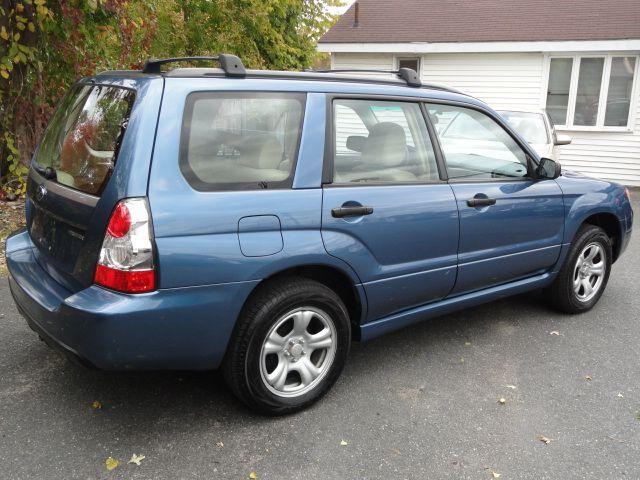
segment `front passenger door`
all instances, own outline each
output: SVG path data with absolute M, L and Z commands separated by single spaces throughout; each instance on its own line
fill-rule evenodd
M 451 185 L 455 195 L 460 217 L 460 235 L 458 277 L 452 294 L 460 294 L 501 284 L 542 273 L 552 267 L 559 257 L 564 227 L 564 209 L 562 193 L 555 180 L 537 180 L 532 178 L 527 153 L 503 126 L 485 112 L 476 109 L 446 104 L 430 104 L 428 108 L 429 116 L 436 129 Z

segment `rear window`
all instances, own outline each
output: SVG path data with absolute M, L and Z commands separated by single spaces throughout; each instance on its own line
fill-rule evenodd
M 124 133 L 135 96 L 134 91 L 112 86 L 88 85 L 73 88 L 63 100 L 46 129 L 35 159 L 37 165 L 42 168 L 52 167 L 56 172 L 56 182 L 96 196 L 101 192 L 109 177 L 114 166 L 120 141 Z
M 183 174 L 192 186 L 199 190 L 220 190 L 290 188 L 298 149 L 305 99 L 305 94 L 261 93 L 223 93 L 199 92 L 190 94 L 187 99 L 182 129 L 180 151 L 180 167 Z

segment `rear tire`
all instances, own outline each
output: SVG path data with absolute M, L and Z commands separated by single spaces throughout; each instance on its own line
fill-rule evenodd
M 597 226 L 585 224 L 578 231 L 567 255 L 565 262 L 553 283 L 547 290 L 547 295 L 552 306 L 563 312 L 575 314 L 588 311 L 597 303 L 605 289 L 610 273 L 612 261 L 612 247 L 611 240 L 604 230 Z
M 222 369 L 225 380 L 236 397 L 252 409 L 267 414 L 287 414 L 306 408 L 325 394 L 339 377 L 349 352 L 351 337 L 350 321 L 346 308 L 338 295 L 326 286 L 310 279 L 298 277 L 289 277 L 268 283 L 259 289 L 248 301 L 240 315 L 223 362 Z

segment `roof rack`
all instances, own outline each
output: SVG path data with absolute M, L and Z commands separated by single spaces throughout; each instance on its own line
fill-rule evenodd
M 216 56 L 195 56 L 160 59 L 149 59 L 142 70 L 143 74 L 162 74 L 161 66 L 168 63 L 187 61 L 216 61 L 220 63 L 220 70 L 213 70 L 202 68 L 176 69 L 165 74 L 171 76 L 221 76 L 241 78 L 249 77 L 254 78 L 274 78 L 304 80 L 337 81 L 350 81 L 385 84 L 399 84 L 398 80 L 390 78 L 355 76 L 337 76 L 333 77 L 329 74 L 350 73 L 381 73 L 395 75 L 399 80 L 404 81 L 407 86 L 417 88 L 421 87 L 462 94 L 460 91 L 444 85 L 430 83 L 423 84 L 416 70 L 404 67 L 397 70 L 365 69 L 348 69 L 306 70 L 302 72 L 291 72 L 264 70 L 246 70 L 240 58 L 230 54 L 220 54 Z M 104 72 L 104 74 L 112 74 L 115 72 Z
M 415 70 L 404 67 L 397 70 L 360 69 L 340 69 L 318 70 L 309 70 L 310 72 L 321 73 L 381 73 L 394 74 L 399 78 L 405 81 L 408 86 L 418 88 L 422 86 L 422 82 L 419 76 Z
M 161 65 L 169 63 L 187 61 L 218 61 L 222 70 L 224 71 L 226 76 L 233 77 L 243 77 L 247 74 L 245 68 L 239 57 L 229 54 L 220 54 L 216 56 L 200 56 L 178 57 L 162 59 L 148 59 L 142 70 L 143 73 L 152 74 L 161 74 Z

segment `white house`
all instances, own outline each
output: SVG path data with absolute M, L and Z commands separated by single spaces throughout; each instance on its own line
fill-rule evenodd
M 460 0 L 453 2 L 434 0 L 357 0 L 320 41 L 318 50 L 331 53 L 331 68 L 377 69 L 392 70 L 405 66 L 419 70 L 423 81 L 449 85 L 481 99 L 497 109 L 547 109 L 558 131 L 572 136 L 574 142 L 561 148 L 559 160 L 566 168 L 640 187 L 640 0 L 515 0 L 500 2 L 493 0 Z

